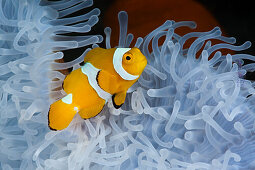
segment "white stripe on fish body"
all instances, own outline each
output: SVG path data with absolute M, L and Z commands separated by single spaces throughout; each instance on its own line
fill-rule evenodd
M 130 74 L 123 68 L 122 63 L 122 59 L 124 54 L 132 48 L 117 48 L 114 53 L 113 60 L 113 65 L 116 72 L 125 80 L 134 80 L 138 78 L 139 77 L 138 75 L 134 75 Z
M 91 86 L 96 92 L 99 96 L 101 98 L 105 100 L 106 103 L 109 99 L 110 99 L 112 95 L 109 93 L 105 91 L 99 86 L 97 81 L 96 79 L 97 75 L 100 70 L 95 67 L 90 63 L 85 63 L 85 65 L 81 67 L 81 71 L 86 75 L 87 75 L 89 83 Z
M 66 103 L 67 104 L 72 104 L 72 93 L 69 94 L 63 98 L 62 97 L 62 102 Z

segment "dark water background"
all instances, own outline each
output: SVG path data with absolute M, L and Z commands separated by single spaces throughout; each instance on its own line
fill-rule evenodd
M 252 4 L 252 0 L 194 0 L 200 3 L 214 16 L 228 36 L 235 37 L 237 41 L 236 45 L 240 45 L 247 41 L 252 41 L 252 46 L 248 49 L 238 53 L 243 53 L 250 54 L 255 56 L 255 14 L 254 5 Z M 99 34 L 104 35 L 103 31 L 106 26 L 103 21 L 105 15 L 104 15 L 107 10 L 116 0 L 94 0 L 94 5 L 87 10 L 78 12 L 73 15 L 79 15 L 85 12 L 85 13 L 92 9 L 96 7 L 100 9 L 101 13 L 99 17 L 99 21 L 93 28 L 90 34 Z M 85 49 L 78 49 L 72 52 L 66 51 L 65 54 L 72 54 L 74 58 L 81 54 Z M 246 78 L 250 80 L 255 80 L 255 73 L 247 73 Z M 65 61 L 72 60 L 74 59 L 68 55 L 64 55 L 70 57 L 66 58 L 65 57 Z M 249 63 L 249 60 L 244 62 Z M 117 17 L 116 15 L 112 17 Z

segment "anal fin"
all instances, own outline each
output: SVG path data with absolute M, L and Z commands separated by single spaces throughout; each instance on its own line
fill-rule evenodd
M 82 117 L 80 118 L 87 119 L 94 117 L 99 114 L 102 110 L 105 104 L 105 101 L 103 100 L 99 102 L 98 101 L 97 105 L 91 106 L 86 108 L 82 108 L 79 112 L 79 115 Z

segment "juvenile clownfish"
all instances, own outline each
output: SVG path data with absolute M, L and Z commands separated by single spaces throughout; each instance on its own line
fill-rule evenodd
M 84 59 L 84 65 L 80 68 L 71 72 L 65 79 L 63 83 L 63 88 L 67 95 L 61 99 L 51 104 L 48 115 L 48 124 L 51 130 L 61 130 L 67 127 L 70 123 L 77 112 L 84 119 L 92 118 L 93 117 L 100 113 L 106 103 L 111 99 L 114 106 L 117 109 L 121 107 L 125 100 L 127 91 L 137 80 L 142 73 L 147 63 L 146 57 L 141 52 L 138 48 L 110 48 L 112 49 L 95 48 L 88 52 Z

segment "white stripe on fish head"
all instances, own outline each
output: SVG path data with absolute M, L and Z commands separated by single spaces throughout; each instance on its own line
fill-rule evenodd
M 138 75 L 134 75 L 130 74 L 123 68 L 122 63 L 122 59 L 124 54 L 132 48 L 117 48 L 114 53 L 113 60 L 113 65 L 116 72 L 125 80 L 134 80 L 138 78 L 139 77 Z

